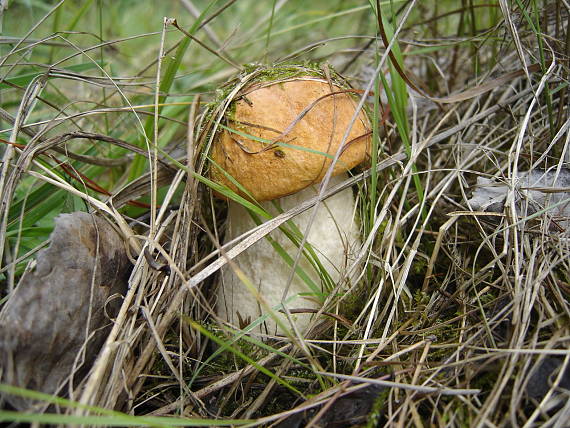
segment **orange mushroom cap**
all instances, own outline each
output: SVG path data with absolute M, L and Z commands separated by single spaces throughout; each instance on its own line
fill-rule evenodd
M 338 149 L 355 112 L 357 105 L 351 93 L 336 86 L 331 86 L 326 80 L 307 76 L 276 82 L 264 82 L 251 85 L 241 92 L 235 104 L 235 113 L 215 139 L 211 152 L 211 158 L 250 193 L 258 201 L 271 200 L 295 193 L 323 179 Z M 354 167 L 366 159 L 370 149 L 370 124 L 365 112 L 360 112 L 346 140 L 339 159 L 335 165 L 332 175 L 337 175 Z M 210 175 L 213 180 L 226 186 L 245 197 L 220 169 L 212 165 Z

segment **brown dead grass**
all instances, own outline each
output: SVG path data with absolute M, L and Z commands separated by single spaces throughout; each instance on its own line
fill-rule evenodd
M 412 152 L 407 156 L 391 119 L 384 125 L 383 150 L 376 168 L 382 181 L 375 218 L 354 268 L 362 280 L 348 295 L 329 300 L 327 310 L 347 318 L 353 326 L 349 329 L 330 318 L 300 344 L 287 338 L 269 343 L 279 354 L 240 342 L 236 345 L 262 366 L 295 385 L 308 399 L 286 395 L 282 386 L 260 374 L 255 367 L 227 353 L 214 361 L 207 360 L 215 348 L 210 340 L 189 324 L 182 314 L 229 341 L 229 332 L 217 321 L 213 310 L 217 270 L 290 218 L 314 205 L 314 200 L 261 225 L 237 245 L 220 252 L 224 226 L 224 208 L 191 173 L 203 173 L 207 165 L 202 154 L 208 135 L 201 132 L 213 118 L 204 114 L 197 97 L 192 105 L 184 156 L 174 155 L 189 168 L 185 170 L 157 152 L 168 168 L 155 161 L 150 173 L 101 202 L 54 176 L 36 160 L 34 149 L 7 148 L 1 184 L 3 207 L 8 207 L 23 175 L 32 174 L 40 180 L 50 180 L 87 201 L 91 209 L 113 218 L 128 240 L 134 265 L 120 314 L 91 372 L 70 397 L 80 402 L 139 415 L 258 418 L 256 424 L 267 424 L 318 405 L 334 405 L 340 394 L 371 378 L 387 387 L 376 415 L 381 424 L 456 426 L 564 426 L 570 415 L 568 392 L 557 392 L 569 365 L 570 255 L 568 229 L 550 227 L 546 216 L 531 218 L 518 214 L 510 200 L 518 191 L 517 180 L 521 172 L 534 168 L 551 169 L 568 167 L 567 46 L 565 42 L 567 11 L 560 1 L 541 9 L 544 66 L 529 67 L 541 61 L 537 38 L 517 7 L 500 0 L 498 26 L 477 32 L 477 43 L 462 43 L 475 35 L 444 38 L 433 22 L 404 23 L 400 38 L 407 49 L 443 45 L 452 47 L 406 58 L 405 71 L 415 82 L 423 82 L 427 92 L 451 102 L 437 104 L 418 95 L 410 98 L 408 110 Z M 491 177 L 508 185 L 508 201 L 500 218 L 471 211 L 468 202 L 477 177 Z M 367 42 L 356 40 L 354 51 L 326 56 L 365 86 L 370 82 L 373 52 L 358 52 Z M 168 186 L 156 215 L 133 222 L 119 211 L 122 205 L 162 185 Z M 369 168 L 344 183 L 357 189 L 363 207 L 369 191 Z M 53 149 L 61 142 L 44 138 L 39 124 L 22 129 L 35 142 L 47 141 L 43 150 Z M 545 360 L 558 362 L 562 369 L 536 381 Z M 31 85 L 18 113 L 36 97 Z M 418 176 L 425 192 L 422 199 L 413 184 L 413 174 Z M 533 395 L 532 391 L 545 385 L 547 394 Z M 478 72 L 474 74 L 473 55 L 478 55 Z M 300 359 L 309 367 L 300 367 L 293 359 Z M 323 415 L 312 415 L 314 424 Z

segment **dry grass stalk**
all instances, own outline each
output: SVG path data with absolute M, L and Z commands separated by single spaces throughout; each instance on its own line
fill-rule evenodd
M 24 177 L 48 182 L 83 200 L 90 210 L 101 213 L 116 224 L 130 245 L 133 268 L 121 311 L 91 373 L 71 396 L 79 402 L 140 415 L 172 415 L 207 418 L 256 417 L 255 426 L 302 414 L 315 424 L 335 402 L 345 394 L 362 388 L 357 381 L 382 385 L 380 421 L 404 427 L 411 420 L 418 424 L 483 426 L 509 423 L 514 426 L 565 423 L 570 410 L 560 391 L 568 388 L 570 293 L 570 248 L 567 230 L 547 228 L 543 217 L 521 216 L 514 204 L 520 172 L 536 168 L 567 169 L 568 121 L 554 119 L 567 117 L 567 101 L 554 85 L 565 85 L 568 75 L 567 53 L 555 39 L 552 22 L 540 30 L 550 36 L 545 63 L 541 63 L 534 32 L 513 5 L 501 0 L 497 3 L 502 17 L 489 32 L 504 36 L 500 44 L 482 44 L 477 54 L 489 73 L 478 78 L 464 60 L 473 52 L 459 43 L 452 49 L 437 51 L 437 60 L 415 56 L 404 60 L 418 80 L 428 82 L 438 72 L 442 78 L 429 87 L 431 93 L 457 101 L 448 107 L 428 108 L 413 95 L 408 103 L 410 151 L 401 147 L 398 127 L 392 119 L 384 125 L 385 151 L 374 168 L 382 182 L 357 261 L 352 268 L 360 283 L 343 296 L 331 295 L 323 310 L 349 319 L 351 329 L 329 317 L 314 323 L 313 336 L 278 339 L 269 350 L 247 341 L 215 318 L 213 295 L 219 269 L 294 216 L 315 206 L 317 197 L 262 224 L 230 246 L 223 247 L 224 208 L 196 178 L 206 175 L 206 153 L 230 103 L 221 100 L 207 117 L 196 100 L 193 104 L 183 153 L 159 151 L 160 132 L 150 136 L 147 157 L 152 160 L 151 170 L 133 183 L 116 186 L 113 197 L 101 201 L 84 186 L 74 187 L 44 163 L 39 151 L 48 151 L 64 161 L 65 133 L 76 127 L 90 133 L 102 114 L 132 115 L 134 126 L 143 126 L 139 115 L 151 113 L 159 124 L 158 88 L 152 113 L 128 102 L 127 91 L 147 91 L 147 82 L 125 82 L 110 76 L 81 78 L 85 85 L 103 85 L 108 92 L 99 108 L 52 112 L 52 118 L 35 118 L 36 101 L 44 89 L 40 81 L 29 84 L 16 111 L 1 117 L 10 121 L 11 142 L 24 134 L 29 145 L 23 150 L 10 146 L 5 150 L 0 185 L 2 251 L 8 247 L 9 211 Z M 469 210 L 468 202 L 477 176 L 491 178 L 509 185 L 504 212 L 499 217 Z M 367 169 L 338 186 L 325 190 L 321 199 L 351 186 L 359 193 L 363 219 L 368 217 L 371 169 Z M 188 319 L 198 321 L 208 331 L 248 353 L 248 363 L 225 353 L 223 363 L 207 359 L 217 348 L 203 331 L 193 328 Z M 120 210 L 128 202 L 152 190 L 150 218 L 129 219 Z M 399 22 L 407 41 L 406 25 L 424 31 L 425 40 L 409 42 L 433 46 L 450 42 L 430 23 Z M 4 254 L 7 291 L 16 286 L 17 250 Z M 258 372 L 265 367 L 298 389 L 298 395 Z M 353 65 L 344 54 L 329 58 L 347 65 L 347 73 L 357 74 L 366 53 Z M 566 33 L 563 6 L 557 34 Z M 226 66 L 210 82 L 232 73 Z M 86 409 L 66 409 L 69 414 L 83 415 Z M 75 50 L 77 56 L 99 46 Z M 209 38 L 218 41 L 213 28 L 209 27 Z M 164 37 L 159 52 L 167 52 Z M 515 76 L 507 84 L 501 75 Z M 229 50 L 222 43 L 217 52 Z

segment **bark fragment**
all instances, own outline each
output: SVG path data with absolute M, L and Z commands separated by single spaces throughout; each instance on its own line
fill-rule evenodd
M 117 313 L 127 288 L 129 265 L 123 240 L 107 221 L 92 214 L 81 212 L 58 215 L 49 247 L 38 253 L 36 266 L 30 272 L 26 273 L 0 313 L 0 358 L 2 382 L 50 394 L 67 395 L 68 386 L 77 386 L 94 362 L 111 326 L 111 320 Z M 34 403 L 30 400 L 13 396 L 6 396 L 6 401 L 19 410 L 26 410 Z

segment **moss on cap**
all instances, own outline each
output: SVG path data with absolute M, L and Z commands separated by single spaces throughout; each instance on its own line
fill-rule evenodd
M 296 192 L 321 181 L 340 145 L 356 109 L 356 103 L 351 94 L 336 86 L 331 87 L 327 81 L 313 76 L 307 76 L 276 82 L 259 82 L 249 86 L 240 91 L 231 116 L 226 122 L 226 128 L 216 136 L 211 152 L 212 159 L 247 190 L 258 201 L 276 199 Z M 361 111 L 349 134 L 341 155 L 334 168 L 333 175 L 340 174 L 364 161 L 369 153 L 370 141 L 369 122 L 365 113 Z M 213 180 L 223 184 L 240 194 L 238 190 L 218 168 L 212 166 L 210 174 Z

